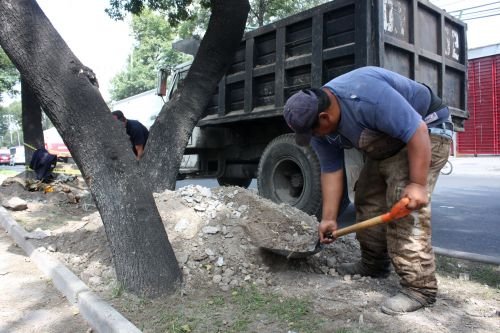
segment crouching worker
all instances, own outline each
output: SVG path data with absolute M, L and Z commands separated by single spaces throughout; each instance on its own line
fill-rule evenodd
M 137 160 L 140 160 L 144 152 L 144 148 L 148 138 L 149 132 L 147 128 L 137 120 L 126 119 L 122 111 L 117 110 L 112 112 L 113 117 L 117 120 L 121 121 L 125 125 L 127 135 L 129 135 L 130 140 L 132 144 L 132 149 L 135 155 Z
M 284 118 L 296 135 L 296 143 L 303 146 L 311 144 L 320 161 L 323 204 L 322 219 L 319 228 L 320 241 L 325 244 L 333 242 L 327 236 L 337 228 L 338 209 L 343 191 L 343 149 L 356 148 L 365 153 L 366 161 L 356 185 L 355 200 L 357 222 L 363 221 L 386 212 L 403 197 L 411 199 L 406 207 L 414 211 L 407 217 L 358 232 L 356 236 L 361 248 L 361 257 L 358 262 L 342 264 L 336 270 L 343 275 L 359 275 L 379 278 L 388 277 L 391 262 L 400 279 L 401 292 L 382 303 L 381 310 L 385 313 L 393 315 L 414 311 L 434 303 L 436 298 L 437 286 L 434 255 L 431 244 L 431 222 L 430 197 L 441 169 L 448 159 L 452 134 L 449 110 L 428 87 L 396 73 L 377 67 L 363 67 L 335 78 L 320 89 L 303 90 L 291 96 L 284 107 Z

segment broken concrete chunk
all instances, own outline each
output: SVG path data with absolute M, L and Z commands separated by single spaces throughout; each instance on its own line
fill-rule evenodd
M 219 232 L 219 227 L 213 226 L 206 226 L 205 228 L 204 226 L 202 230 L 204 234 L 215 234 Z
M 24 200 L 18 197 L 14 197 L 3 203 L 3 205 L 4 207 L 13 211 L 18 211 L 25 210 L 29 207 L 27 207 L 27 202 Z
M 45 231 L 39 228 L 38 228 L 33 231 L 28 233 L 25 235 L 25 239 L 43 239 L 50 236 L 50 231 Z

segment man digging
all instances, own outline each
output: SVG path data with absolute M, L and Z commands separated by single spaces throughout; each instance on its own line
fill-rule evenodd
M 320 161 L 323 205 L 322 218 L 319 228 L 320 241 L 325 244 L 333 242 L 329 237 L 337 228 L 337 217 L 343 190 L 343 149 L 356 148 L 365 153 L 366 161 L 355 188 L 356 221 L 362 221 L 384 213 L 402 198 L 407 197 L 409 201 L 407 208 L 413 210 L 411 214 L 397 221 L 358 231 L 356 236 L 361 248 L 361 258 L 358 262 L 339 265 L 336 270 L 343 275 L 356 275 L 384 278 L 388 276 L 391 262 L 400 278 L 401 289 L 398 294 L 384 301 L 380 309 L 385 313 L 393 315 L 414 311 L 435 303 L 437 290 L 434 256 L 431 244 L 431 222 L 430 197 L 441 169 L 448 159 L 453 126 L 449 120 L 449 110 L 428 87 L 398 74 L 378 67 L 364 67 L 335 78 L 320 89 L 309 89 L 298 92 L 289 98 L 284 108 L 284 118 L 296 135 L 296 143 L 305 146 L 311 144 Z

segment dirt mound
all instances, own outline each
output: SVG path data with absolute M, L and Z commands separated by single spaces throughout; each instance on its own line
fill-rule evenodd
M 271 286 L 276 284 L 272 271 L 291 269 L 304 272 L 314 272 L 337 275 L 333 268 L 336 263 L 332 252 L 353 258 L 358 252 L 358 246 L 352 237 L 343 238 L 325 251 L 325 255 L 312 256 L 302 260 L 291 260 L 262 249 L 262 247 L 292 251 L 309 250 L 317 244 L 317 219 L 287 205 L 278 205 L 262 198 L 251 191 L 235 187 L 223 187 L 212 190 L 198 186 L 188 186 L 175 191 L 167 191 L 153 195 L 178 261 L 183 268 L 186 293 L 208 280 L 225 292 L 231 288 L 254 284 L 265 286 Z M 52 236 L 37 241 L 38 245 L 52 252 L 78 273 L 85 282 L 103 290 L 112 287 L 115 276 L 103 226 L 98 211 L 79 220 L 50 231 Z

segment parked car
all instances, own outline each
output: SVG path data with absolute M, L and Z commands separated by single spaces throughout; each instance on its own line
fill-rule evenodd
M 4 150 L 0 151 L 0 164 L 4 165 L 8 165 L 10 162 L 10 152 L 8 150 L 2 151 Z

